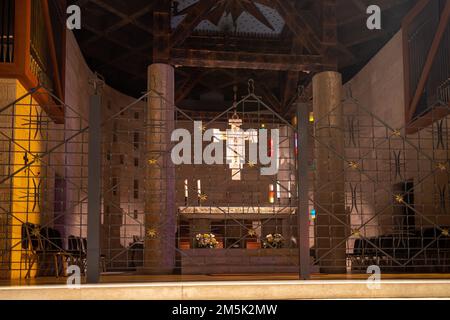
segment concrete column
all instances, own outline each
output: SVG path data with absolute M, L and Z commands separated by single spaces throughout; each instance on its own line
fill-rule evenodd
M 315 121 L 315 134 L 316 138 L 315 147 L 315 154 L 316 164 L 314 198 L 315 198 L 317 215 L 316 222 L 316 241 L 317 257 L 320 261 L 321 273 L 346 273 L 346 233 L 347 228 L 343 223 L 347 223 L 348 219 L 345 208 L 345 177 L 343 172 L 345 168 L 344 153 L 344 124 L 342 106 L 342 78 L 339 73 L 330 71 L 317 74 L 313 79 L 313 106 Z
M 157 274 L 169 274 L 173 272 L 175 267 L 176 223 L 175 192 L 175 167 L 172 162 L 170 154 L 171 146 L 170 138 L 175 126 L 174 89 L 174 68 L 166 64 L 152 64 L 148 70 L 148 89 L 152 91 L 148 99 L 146 143 L 147 159 L 145 202 L 145 217 L 146 237 L 144 251 L 144 273 Z
M 101 95 L 97 93 L 90 98 L 89 121 L 89 144 L 88 175 L 88 203 L 87 248 L 87 283 L 98 283 L 100 278 L 100 235 L 101 213 L 101 164 L 102 160 L 101 155 L 101 105 Z
M 309 214 L 309 154 L 310 156 L 309 137 L 310 133 L 309 126 L 309 106 L 305 103 L 297 103 L 297 128 L 298 142 L 297 165 L 297 184 L 298 196 L 297 221 L 299 264 L 299 278 L 302 280 L 306 280 L 310 279 L 310 237 Z

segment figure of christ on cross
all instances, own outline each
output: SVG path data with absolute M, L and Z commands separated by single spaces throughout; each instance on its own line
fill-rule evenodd
M 218 129 L 214 129 L 214 140 L 226 140 L 226 162 L 229 166 L 232 172 L 232 180 L 237 181 L 241 181 L 241 172 L 244 167 L 246 156 L 246 150 L 245 145 L 246 141 L 255 145 L 258 143 L 258 135 L 256 130 L 252 131 L 246 132 L 241 129 L 243 123 L 242 121 L 235 112 L 229 122 L 230 128 L 226 131 L 222 131 Z

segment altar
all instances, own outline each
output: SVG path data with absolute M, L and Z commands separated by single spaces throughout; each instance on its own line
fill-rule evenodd
M 199 274 L 233 274 L 276 273 L 294 273 L 298 272 L 298 249 L 294 248 L 288 249 L 266 249 L 250 250 L 244 249 L 224 250 L 202 249 L 183 250 L 183 254 L 181 256 L 182 274 L 188 274 L 192 275 Z
M 267 219 L 282 218 L 286 219 L 296 214 L 297 207 L 287 206 L 242 206 L 236 207 L 222 206 L 183 206 L 178 208 L 179 215 L 191 219 L 241 219 L 254 220 Z
M 239 249 L 254 250 L 262 248 L 262 239 L 271 234 L 280 234 L 283 238 L 283 247 L 288 248 L 295 247 L 295 243 L 291 243 L 296 231 L 296 207 L 286 206 L 261 206 L 243 207 L 199 206 L 180 206 L 178 210 L 180 225 L 185 226 L 184 231 L 180 236 L 183 240 L 180 244 L 181 249 L 196 249 L 196 235 L 201 234 L 213 234 L 216 238 L 218 242 L 216 249 Z

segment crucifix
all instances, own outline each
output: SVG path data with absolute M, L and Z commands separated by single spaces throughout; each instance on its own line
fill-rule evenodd
M 258 136 L 256 131 L 252 132 L 246 132 L 242 129 L 243 121 L 239 117 L 235 109 L 233 116 L 229 119 L 228 123 L 230 127 L 225 132 L 218 129 L 214 129 L 214 138 L 218 140 L 226 141 L 226 162 L 231 170 L 232 172 L 232 180 L 237 181 L 241 180 L 241 172 L 245 164 L 246 152 L 246 146 L 245 148 L 246 140 L 253 144 L 258 144 Z

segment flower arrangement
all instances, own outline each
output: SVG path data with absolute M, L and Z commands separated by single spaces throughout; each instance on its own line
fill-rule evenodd
M 206 248 L 213 249 L 217 248 L 218 244 L 218 242 L 214 234 L 208 233 L 204 233 L 206 234 L 197 234 L 196 237 L 196 242 L 197 248 Z
M 269 234 L 262 240 L 263 248 L 274 248 L 279 249 L 277 248 L 282 248 L 284 243 L 284 239 L 282 235 L 277 233 L 275 234 Z

